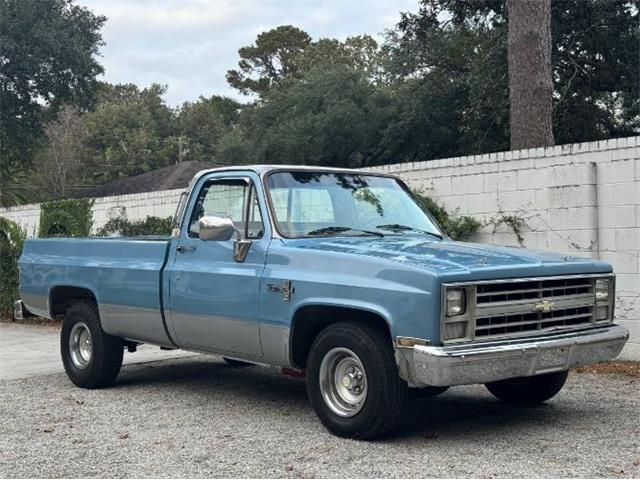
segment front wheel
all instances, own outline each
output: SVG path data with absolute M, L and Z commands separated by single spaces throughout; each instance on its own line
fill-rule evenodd
M 391 431 L 399 421 L 407 396 L 407 387 L 405 382 L 399 377 L 390 340 L 384 333 L 375 328 L 357 323 L 341 322 L 329 326 L 318 335 L 311 348 L 307 363 L 307 389 L 312 405 L 323 424 L 332 432 L 340 436 L 367 439 L 377 438 Z
M 66 372 L 71 381 L 77 386 L 85 388 L 100 388 L 113 384 L 120 370 L 123 358 L 124 344 L 122 340 L 107 334 L 102 330 L 97 307 L 94 303 L 83 301 L 76 303 L 69 307 L 65 315 L 61 332 L 61 352 L 63 364 Z
M 503 380 L 486 384 L 487 389 L 500 400 L 513 404 L 530 405 L 541 403 L 555 396 L 563 387 L 567 379 L 568 371 L 561 371 L 541 375 Z

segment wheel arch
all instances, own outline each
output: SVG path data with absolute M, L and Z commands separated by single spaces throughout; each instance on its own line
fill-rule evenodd
M 388 336 L 391 345 L 393 341 L 393 332 L 392 323 L 387 313 L 373 307 L 369 306 L 323 302 L 310 302 L 299 306 L 295 311 L 292 317 L 289 339 L 289 350 L 290 362 L 294 367 L 302 369 L 306 368 L 306 361 L 312 344 L 319 333 L 329 325 L 343 321 L 354 321 L 378 328 Z
M 94 301 L 97 305 L 97 298 L 93 290 L 85 286 L 69 285 L 55 285 L 49 290 L 48 301 L 49 314 L 52 319 L 60 315 L 64 315 L 69 307 L 76 301 L 81 300 Z

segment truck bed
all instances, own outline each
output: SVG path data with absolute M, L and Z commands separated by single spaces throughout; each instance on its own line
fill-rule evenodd
M 112 335 L 141 340 L 163 345 L 171 345 L 163 318 L 162 273 L 166 262 L 170 237 L 108 237 L 35 239 L 27 240 L 19 263 L 21 275 L 21 292 L 23 301 L 30 312 L 49 318 L 53 316 L 52 296 L 59 297 L 69 287 L 86 289 L 94 294 L 100 309 L 100 316 L 104 330 Z

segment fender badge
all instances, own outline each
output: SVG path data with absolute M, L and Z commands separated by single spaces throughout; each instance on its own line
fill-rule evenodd
M 295 288 L 292 287 L 292 281 L 286 281 L 280 286 L 273 284 L 267 284 L 266 288 L 268 292 L 275 293 L 281 293 L 283 296 L 283 301 L 290 301 L 291 297 L 295 292 Z

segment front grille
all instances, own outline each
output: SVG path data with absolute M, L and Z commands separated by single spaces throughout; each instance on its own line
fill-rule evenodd
M 477 284 L 475 290 L 476 296 L 474 337 L 483 339 L 497 336 L 531 334 L 541 331 L 562 328 L 573 328 L 592 325 L 596 323 L 595 307 L 594 278 L 586 277 L 543 279 L 517 281 L 503 281 L 492 283 Z
M 476 338 L 483 337 L 541 330 L 559 327 L 568 327 L 592 323 L 593 315 L 593 307 L 579 307 L 581 308 L 564 309 L 542 314 L 531 313 L 512 315 L 477 318 L 476 323 L 475 334 Z
M 529 281 L 505 282 L 486 284 L 479 284 L 477 287 L 477 304 L 497 302 L 514 301 L 528 299 L 540 299 L 554 297 L 561 297 L 569 295 L 589 294 L 593 292 L 593 283 L 592 279 L 586 278 L 570 278 L 566 279 L 560 279 Z
M 582 329 L 612 323 L 615 306 L 615 277 L 611 274 L 597 274 L 513 279 L 442 284 L 441 323 L 441 339 L 443 343 L 476 341 L 480 342 L 548 334 L 554 331 L 558 332 Z M 449 289 L 463 290 L 466 301 L 466 310 L 458 315 L 446 316 L 446 294 Z M 596 294 L 596 286 L 608 285 L 608 295 Z M 608 283 L 597 283 L 605 279 Z

